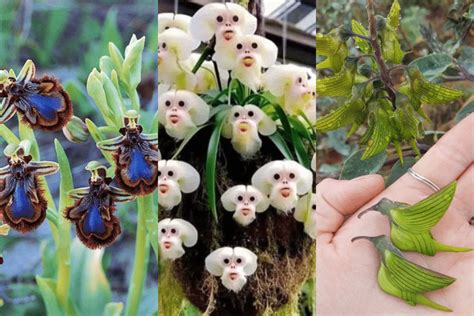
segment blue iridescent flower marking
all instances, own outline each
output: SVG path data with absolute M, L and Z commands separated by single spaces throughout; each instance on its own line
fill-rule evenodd
M 23 233 L 29 232 L 39 226 L 44 220 L 46 216 L 47 202 L 43 196 L 40 184 L 38 177 L 53 174 L 60 168 L 56 162 L 38 161 L 32 161 L 32 157 L 29 154 L 30 142 L 26 140 L 17 144 L 10 144 L 5 148 L 4 153 L 7 158 L 8 164 L 7 166 L 0 168 L 0 212 L 3 216 L 3 220 L 12 228 Z
M 23 181 L 18 181 L 15 187 L 15 191 L 12 199 L 13 201 L 11 208 L 12 210 L 13 219 L 17 220 L 23 218 L 30 219 L 34 219 L 35 211 L 30 199 L 27 195 L 25 190 L 25 186 Z
M 110 185 L 112 179 L 106 176 L 106 168 L 98 162 L 92 161 L 86 166 L 86 170 L 90 171 L 92 175 L 89 180 L 89 187 L 85 187 L 72 190 L 68 194 L 74 201 L 73 205 L 65 209 L 64 216 L 76 225 L 76 233 L 78 237 L 86 247 L 93 249 L 104 247 L 113 243 L 121 232 L 120 222 L 114 214 L 115 210 L 115 203 L 132 201 L 135 197 L 122 190 Z
M 138 124 L 139 114 L 135 111 L 131 110 L 126 113 L 124 117 L 124 127 L 119 130 L 122 135 L 111 139 L 99 142 L 97 145 L 100 149 L 107 151 L 112 152 L 116 166 L 115 180 L 117 181 L 121 188 L 130 193 L 136 195 L 145 195 L 151 193 L 157 189 L 158 171 L 157 165 L 159 160 L 158 139 L 157 134 L 144 134 L 142 126 Z
M 58 81 L 52 77 L 44 76 L 38 79 L 34 78 L 35 72 L 35 67 L 32 61 L 28 60 L 25 64 L 18 77 L 10 77 L 0 85 L 0 98 L 5 98 L 3 105 L 0 110 L 0 124 L 6 122 L 16 114 L 14 113 L 19 113 L 23 122 L 34 128 L 53 131 L 61 130 L 71 119 L 73 110 L 70 98 Z

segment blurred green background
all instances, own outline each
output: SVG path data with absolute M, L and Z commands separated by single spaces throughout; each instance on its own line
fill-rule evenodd
M 91 1 L 77 0 L 0 0 L 0 69 L 13 68 L 17 73 L 26 59 L 32 59 L 37 67 L 37 76 L 44 74 L 52 75 L 61 81 L 72 98 L 75 115 L 82 119 L 89 118 L 99 125 L 104 125 L 94 103 L 87 94 L 85 84 L 89 72 L 99 65 L 99 58 L 107 52 L 108 42 L 113 42 L 122 51 L 134 32 L 138 37 L 146 36 L 146 44 L 143 60 L 143 79 L 139 89 L 144 119 L 154 116 L 146 114 L 156 112 L 157 100 L 156 90 L 157 0 L 101 0 Z M 37 274 L 46 274 L 55 268 L 42 261 L 42 257 L 54 257 L 54 245 L 46 220 L 37 231 L 24 235 L 11 231 L 7 237 L 0 236 L 0 251 L 5 261 L 0 267 L 0 315 L 46 315 L 45 309 L 34 279 Z M 133 261 L 136 220 L 136 211 L 132 206 L 118 207 L 117 213 L 122 225 L 122 234 L 116 242 L 105 251 L 102 267 L 108 280 L 113 301 L 125 302 Z M 74 144 L 66 140 L 62 133 L 50 133 L 36 132 L 43 160 L 55 160 L 53 141 L 57 137 L 64 146 L 72 167 L 75 187 L 87 186 L 88 173 L 83 169 L 88 162 L 101 157 L 92 140 L 82 144 Z M 140 309 L 139 315 L 149 315 L 156 312 L 157 289 L 157 265 L 155 256 L 150 256 L 148 275 Z M 47 178 L 54 197 L 58 197 L 59 175 L 54 175 Z M 17 121 L 14 117 L 7 125 L 16 133 Z M 90 269 L 84 276 L 93 279 L 97 270 Z M 0 138 L 0 152 L 6 143 Z M 0 158 L 0 166 L 7 162 Z

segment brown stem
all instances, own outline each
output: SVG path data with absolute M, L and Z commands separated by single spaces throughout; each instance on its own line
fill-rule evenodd
M 395 93 L 387 65 L 385 63 L 382 56 L 382 51 L 378 39 L 377 29 L 376 22 L 374 6 L 374 0 L 367 0 L 367 9 L 369 24 L 369 32 L 370 42 L 374 52 L 374 56 L 380 70 L 380 76 L 387 92 L 389 94 L 389 98 L 394 108 L 395 108 L 395 101 L 396 97 Z
M 265 34 L 264 29 L 264 20 L 262 6 L 263 5 L 261 0 L 252 0 L 248 1 L 248 11 L 252 14 L 257 18 L 257 29 L 255 33 L 256 34 L 262 36 L 266 35 Z

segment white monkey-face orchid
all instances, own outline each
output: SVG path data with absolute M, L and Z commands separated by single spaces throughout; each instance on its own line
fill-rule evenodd
M 158 16 L 158 35 L 162 33 L 168 29 L 172 28 L 176 28 L 181 30 L 187 33 L 189 32 L 189 25 L 191 20 L 190 16 L 182 14 L 166 13 L 159 13 Z
M 188 34 L 179 29 L 171 28 L 160 34 L 158 42 L 158 62 L 159 82 L 164 84 L 175 85 L 179 88 L 193 89 L 196 83 L 196 78 L 191 72 L 185 61 L 191 56 L 192 51 L 199 46 L 199 42 L 195 40 Z
M 293 65 L 274 65 L 267 70 L 263 76 L 263 80 L 264 88 L 276 97 L 280 97 L 286 111 L 290 114 L 298 114 L 299 111 L 304 109 L 312 97 L 312 91 L 308 84 L 308 75 L 306 70 L 301 67 Z
M 194 192 L 198 188 L 200 181 L 200 175 L 193 166 L 185 162 L 176 160 L 160 160 L 158 163 L 158 203 L 164 208 L 168 210 L 173 208 L 181 202 L 182 196 L 181 192 L 186 193 Z
M 244 35 L 236 38 L 235 42 L 231 48 L 216 46 L 215 53 L 213 58 L 221 68 L 228 70 L 232 70 L 232 77 L 238 79 L 253 90 L 258 90 L 261 86 L 261 73 L 262 67 L 267 68 L 275 64 L 277 58 L 278 50 L 277 46 L 271 41 L 261 36 L 255 35 Z
M 255 273 L 257 266 L 258 257 L 251 251 L 242 247 L 237 247 L 233 248 L 229 247 L 223 247 L 214 251 L 206 257 L 205 264 L 207 271 L 213 275 L 221 277 L 222 284 L 228 289 L 236 293 L 240 291 L 247 282 L 247 277 Z
M 222 133 L 223 137 L 232 139 L 230 140 L 235 150 L 245 158 L 248 158 L 254 155 L 261 148 L 262 142 L 259 136 L 259 133 L 265 136 L 275 133 L 276 129 L 276 123 L 269 117 L 258 107 L 252 104 L 248 104 L 244 106 L 233 106 L 223 127 Z
M 304 222 L 304 231 L 313 239 L 315 239 L 316 233 L 316 197 L 315 193 L 310 193 L 300 198 L 296 206 L 294 214 L 295 219 L 300 222 Z
M 192 224 L 185 220 L 176 218 L 172 219 L 167 218 L 158 222 L 158 238 L 162 257 L 166 259 L 174 260 L 183 256 L 185 252 L 183 245 L 187 247 L 192 247 L 197 243 L 198 237 L 198 233 L 196 229 Z
M 266 211 L 269 206 L 269 201 L 259 190 L 252 186 L 238 185 L 230 188 L 221 196 L 221 201 L 225 209 L 230 212 L 234 212 L 233 217 L 235 221 L 244 226 L 246 226 L 253 222 L 256 218 L 256 212 L 260 213 Z
M 256 171 L 252 177 L 251 183 L 264 194 L 269 196 L 270 204 L 276 209 L 285 213 L 289 212 L 295 207 L 298 200 L 298 195 L 303 195 L 307 193 L 311 190 L 313 180 L 313 176 L 312 172 L 293 160 L 278 160 L 267 163 Z
M 204 6 L 195 13 L 190 22 L 190 31 L 194 38 L 198 39 L 205 42 L 210 40 L 215 34 L 216 38 L 216 46 L 226 46 L 233 42 L 237 36 L 255 33 L 257 26 L 257 19 L 252 15 L 243 7 L 237 4 L 226 2 L 228 3 L 211 3 Z
M 158 103 L 158 117 L 160 124 L 164 125 L 168 135 L 178 140 L 184 139 L 195 127 L 205 124 L 209 119 L 210 107 L 199 96 L 192 92 L 184 90 L 171 90 L 159 96 Z

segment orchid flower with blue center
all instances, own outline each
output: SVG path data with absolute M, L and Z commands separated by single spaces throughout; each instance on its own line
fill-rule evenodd
M 142 126 L 138 124 L 139 116 L 137 112 L 133 110 L 128 110 L 124 116 L 124 126 L 120 130 L 121 136 L 99 142 L 97 145 L 101 150 L 112 152 L 116 164 L 115 173 L 115 179 L 123 190 L 129 193 L 136 195 L 145 195 L 153 192 L 157 187 L 158 175 L 158 168 L 157 164 L 159 159 L 158 142 L 158 138 L 157 134 L 144 134 Z
M 221 69 L 230 70 L 232 77 L 237 79 L 255 91 L 261 88 L 261 82 L 262 68 L 268 68 L 276 63 L 278 52 L 278 48 L 273 42 L 261 36 L 255 35 L 243 35 L 237 37 L 233 46 L 229 48 L 223 49 L 217 45 L 213 57 Z
M 44 161 L 33 161 L 29 152 L 31 144 L 27 139 L 17 144 L 10 144 L 5 148 L 4 153 L 7 158 L 8 164 L 7 166 L 0 168 L 0 212 L 3 216 L 3 220 L 11 227 L 19 232 L 26 233 L 38 227 L 44 220 L 46 216 L 47 202 L 43 195 L 41 184 L 39 177 L 53 174 L 57 172 L 59 168 L 58 164 L 54 162 Z
M 61 130 L 71 119 L 73 110 L 70 98 L 56 79 L 48 76 L 44 76 L 39 79 L 35 78 L 36 69 L 34 63 L 28 59 L 17 77 L 11 72 L 5 77 L 6 71 L 3 71 L 0 77 L 0 98 L 3 98 L 0 104 L 0 124 L 4 123 L 13 117 L 16 113 L 20 114 L 23 122 L 36 129 L 55 131 Z
M 107 177 L 106 172 L 107 168 L 94 160 L 87 165 L 85 169 L 91 172 L 91 176 L 89 180 L 89 187 L 85 187 L 72 190 L 68 193 L 69 197 L 74 200 L 74 204 L 64 210 L 64 216 L 76 225 L 76 233 L 78 237 L 87 248 L 94 249 L 104 247 L 109 245 L 115 241 L 121 230 L 119 219 L 113 215 L 116 209 L 115 204 L 128 202 L 134 200 L 136 197 L 128 193 L 121 189 L 111 186 L 112 178 Z
M 289 115 L 296 115 L 299 111 L 303 111 L 308 103 L 313 98 L 312 90 L 308 83 L 308 74 L 305 68 L 293 65 L 274 65 L 265 72 L 263 76 L 264 88 L 270 92 L 271 94 L 280 99 L 280 103 Z

